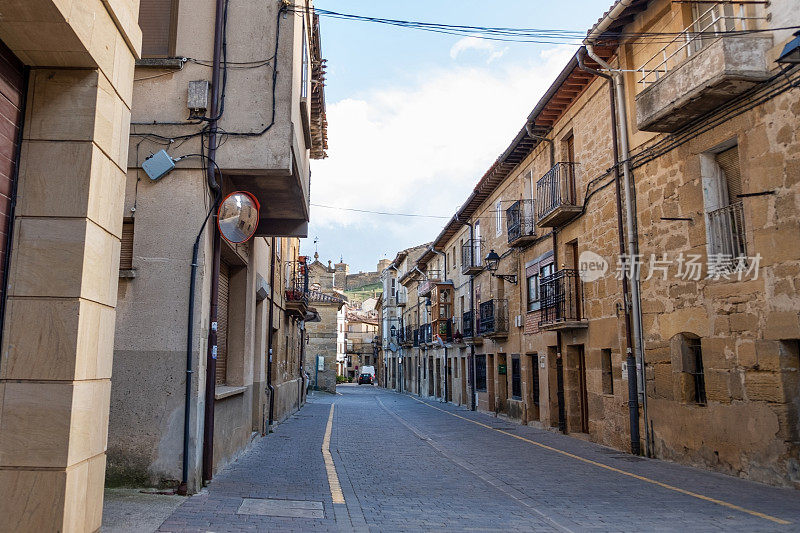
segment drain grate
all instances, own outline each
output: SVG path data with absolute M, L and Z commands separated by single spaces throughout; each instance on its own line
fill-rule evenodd
M 251 515 L 281 517 L 304 518 L 324 518 L 324 514 L 323 503 L 319 501 L 303 501 L 272 499 L 244 498 L 236 514 L 245 515 Z

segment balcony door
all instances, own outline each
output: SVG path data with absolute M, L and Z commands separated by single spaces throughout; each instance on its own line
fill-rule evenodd
M 575 192 L 576 191 L 575 174 L 575 158 L 574 135 L 570 134 L 564 141 L 567 161 L 565 171 L 567 175 L 564 181 L 567 190 L 565 191 L 566 195 L 563 199 L 567 204 L 574 205 L 577 200 Z
M 569 267 L 574 275 L 565 276 L 564 280 L 565 286 L 565 291 L 569 291 L 569 294 L 564 294 L 567 298 L 567 317 L 574 317 L 574 319 L 582 319 L 581 296 L 581 287 L 577 277 L 579 263 L 578 240 L 567 243 L 568 263 Z

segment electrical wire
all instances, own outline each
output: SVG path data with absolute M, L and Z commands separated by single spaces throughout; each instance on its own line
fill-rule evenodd
M 390 216 L 413 217 L 442 219 L 450 219 L 450 216 L 403 213 L 397 213 L 351 208 L 310 203 L 311 206 L 335 210 L 355 212 L 380 215 Z

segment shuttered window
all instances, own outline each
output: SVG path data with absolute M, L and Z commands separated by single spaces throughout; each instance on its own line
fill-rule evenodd
M 227 380 L 228 338 L 228 311 L 230 275 L 230 268 L 228 264 L 221 260 L 220 265 L 218 296 L 217 323 L 218 321 L 217 343 L 216 384 L 226 384 Z
M 729 203 L 732 204 L 741 200 L 738 195 L 742 193 L 741 177 L 739 161 L 738 146 L 735 146 L 716 155 L 716 159 L 717 163 L 724 172 L 727 184 Z
M 142 32 L 142 57 L 167 57 L 175 55 L 174 51 L 178 0 L 140 0 L 139 22 Z
M 134 231 L 134 224 L 133 220 L 126 220 L 123 222 L 119 270 L 131 270 L 133 267 L 133 253 Z

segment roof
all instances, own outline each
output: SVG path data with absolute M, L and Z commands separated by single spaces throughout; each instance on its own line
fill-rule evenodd
M 528 129 L 536 135 L 545 136 L 597 76 L 582 70 L 578 63 L 579 50 L 562 70 L 528 116 L 525 123 L 506 149 L 489 168 L 478 182 L 473 191 L 433 242 L 432 247 L 441 250 L 446 244 L 510 175 L 516 167 L 526 159 L 542 141 L 528 135 Z M 434 252 L 429 248 L 420 258 L 418 265 L 423 266 L 435 256 Z M 613 49 L 596 47 L 595 50 L 603 59 L 611 56 Z M 597 64 L 587 57 L 585 62 L 588 67 L 599 68 Z
M 322 159 L 327 157 L 328 142 L 327 137 L 327 124 L 325 94 L 324 90 L 325 84 L 325 72 L 327 60 L 322 58 L 320 35 L 319 15 L 313 14 L 313 28 L 311 44 L 311 92 L 310 96 L 311 116 L 311 122 L 310 126 L 312 143 L 311 142 L 310 156 L 314 159 Z
M 650 0 L 616 0 L 610 7 L 587 32 L 587 38 L 590 37 L 594 40 L 604 40 L 617 41 L 620 33 L 623 28 L 632 21 L 637 14 L 647 9 Z M 599 35 L 592 35 L 599 31 Z

